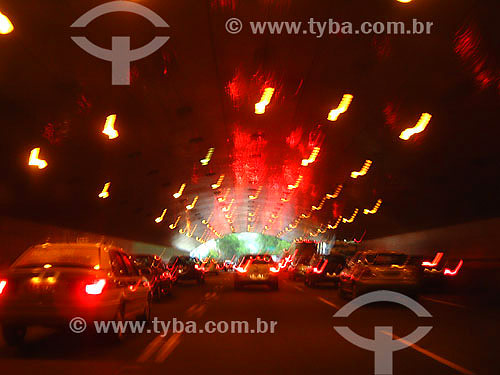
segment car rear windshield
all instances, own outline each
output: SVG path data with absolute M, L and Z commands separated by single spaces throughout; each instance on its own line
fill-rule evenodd
M 52 266 L 79 267 L 92 268 L 100 264 L 99 255 L 99 248 L 91 246 L 35 246 L 25 251 L 12 266 L 15 268 L 40 267 L 49 264 Z
M 375 265 L 398 265 L 400 266 L 406 263 L 407 257 L 405 254 L 391 254 L 379 253 L 377 254 L 368 254 L 366 257 L 367 263 Z

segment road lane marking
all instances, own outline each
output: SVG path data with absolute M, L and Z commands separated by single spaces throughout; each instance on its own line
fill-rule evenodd
M 187 317 L 191 317 L 196 310 L 197 310 L 199 305 L 197 304 L 195 304 L 193 305 L 186 310 L 186 315 Z
M 161 345 L 163 341 L 163 336 L 159 335 L 148 345 L 140 356 L 137 360 L 138 362 L 142 363 L 147 361 L 157 350 Z
M 339 307 L 333 303 L 328 300 L 325 299 L 321 297 L 317 297 L 318 299 L 319 300 L 328 305 L 332 307 L 333 307 L 338 310 L 339 309 L 341 308 Z
M 301 287 L 295 285 L 294 288 L 300 291 L 304 291 L 305 290 Z
M 386 331 L 381 332 L 396 339 L 402 342 L 408 346 L 430 358 L 463 374 L 468 375 L 475 375 L 475 373 L 456 364 L 444 358 L 425 349 L 415 344 L 413 344 L 401 338 L 396 335 Z
M 469 309 L 467 306 L 446 301 L 432 298 L 428 297 L 421 297 L 421 299 L 437 303 L 447 305 L 464 309 Z
M 169 355 L 173 352 L 175 348 L 179 345 L 182 333 L 174 333 L 165 343 L 161 349 L 160 350 L 155 359 L 156 364 L 157 363 L 161 363 L 165 361 Z

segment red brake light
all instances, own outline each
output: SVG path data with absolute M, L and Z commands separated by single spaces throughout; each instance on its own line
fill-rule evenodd
M 321 274 L 324 270 L 328 262 L 328 261 L 326 258 L 322 265 L 320 269 L 319 269 L 316 267 L 314 267 L 313 272 L 319 274 Z
M 0 283 L 0 295 L 2 294 L 7 284 L 7 281 L 5 280 L 1 280 Z
M 462 266 L 463 264 L 463 260 L 460 260 L 460 261 L 456 267 L 453 271 L 447 268 L 444 271 L 444 275 L 455 276 L 458 272 Z
M 86 293 L 90 295 L 97 295 L 101 294 L 106 284 L 106 280 L 104 279 L 100 279 L 91 284 L 86 284 L 85 289 Z
M 274 267 L 270 267 L 270 271 L 274 273 L 278 273 L 280 269 L 278 266 L 278 268 Z

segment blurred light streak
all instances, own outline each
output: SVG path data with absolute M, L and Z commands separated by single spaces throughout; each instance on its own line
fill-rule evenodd
M 211 188 L 215 190 L 216 189 L 218 189 L 221 185 L 223 181 L 225 176 L 224 175 L 223 173 L 219 178 L 216 183 L 211 185 Z
M 342 222 L 345 223 L 352 223 L 356 217 L 359 211 L 360 210 L 356 208 L 353 213 L 349 219 L 345 218 L 342 219 Z
M 112 114 L 112 115 L 107 116 L 104 128 L 102 132 L 103 134 L 107 135 L 109 139 L 114 139 L 118 137 L 119 133 L 114 128 L 116 120 L 116 114 Z
M 208 165 L 208 164 L 210 161 L 215 149 L 214 148 L 210 148 L 207 153 L 204 159 L 200 160 L 200 163 L 204 166 Z
M 453 276 L 455 276 L 461 268 L 463 264 L 463 260 L 460 260 L 457 266 L 456 267 L 453 271 L 447 268 L 444 271 L 444 275 Z
M 255 200 L 259 197 L 262 190 L 263 186 L 259 186 L 256 191 L 255 195 L 249 195 L 249 199 L 251 200 Z
M 328 120 L 331 121 L 337 121 L 338 117 L 342 114 L 346 112 L 350 105 L 353 99 L 353 96 L 349 94 L 345 94 L 342 99 L 339 105 L 336 109 L 332 109 L 329 113 L 328 116 Z
M 352 178 L 356 179 L 357 177 L 366 175 L 369 169 L 372 164 L 372 161 L 370 160 L 366 160 L 363 166 L 359 172 L 355 171 L 354 170 L 351 174 L 351 178 Z
M 1 12 L 0 13 L 0 34 L 4 34 L 3 35 L 11 33 L 14 29 L 14 27 L 9 18 Z
M 301 165 L 303 166 L 307 166 L 315 161 L 320 151 L 320 147 L 314 147 L 314 148 L 310 155 L 308 159 L 303 159 Z
M 268 88 L 265 88 L 263 93 L 259 102 L 255 104 L 255 113 L 258 114 L 264 114 L 266 109 L 266 106 L 270 104 L 271 99 L 274 93 L 275 89 L 270 87 L 266 87 Z
M 333 226 L 329 224 L 328 224 L 327 228 L 330 229 L 337 229 L 337 228 L 342 220 L 342 216 L 339 216 L 336 222 Z
M 36 166 L 39 168 L 37 169 L 42 169 L 46 168 L 48 164 L 45 160 L 39 159 L 40 148 L 34 148 L 31 152 L 30 154 L 29 161 L 28 165 L 32 166 Z
M 288 185 L 288 189 L 291 190 L 295 189 L 299 187 L 302 180 L 303 180 L 303 176 L 301 175 L 300 174 L 294 185 Z
M 167 211 L 167 209 L 164 209 L 162 212 L 161 216 L 157 217 L 155 220 L 156 223 L 160 223 L 162 222 Z
M 404 140 L 408 140 L 415 134 L 420 133 L 424 131 L 431 119 L 432 115 L 431 115 L 427 113 L 423 113 L 420 118 L 416 125 L 414 127 L 405 129 L 400 135 L 399 138 Z
M 173 230 L 174 229 L 176 228 L 181 218 L 181 216 L 178 216 L 175 222 L 169 225 L 169 228 Z
M 317 206 L 312 206 L 312 210 L 321 210 L 323 207 L 326 200 L 326 197 L 323 197 L 319 205 Z
M 218 202 L 222 202 L 226 201 L 228 195 L 231 189 L 229 188 L 227 188 L 225 193 L 223 197 L 219 197 L 218 200 Z
M 105 199 L 109 197 L 109 190 L 108 192 L 111 183 L 109 182 L 106 182 L 102 191 L 99 195 L 99 198 Z
M 437 252 L 434 258 L 431 262 L 427 261 L 423 261 L 422 264 L 422 266 L 427 267 L 435 267 L 438 265 L 442 258 L 444 254 L 443 252 Z
M 363 212 L 365 215 L 370 214 L 375 214 L 378 210 L 380 207 L 382 203 L 382 199 L 378 199 L 376 203 L 372 209 L 371 210 L 365 209 L 364 208 Z
M 333 199 L 337 198 L 342 190 L 343 186 L 341 183 L 340 186 L 339 184 L 333 194 L 326 194 L 326 199 Z
M 177 193 L 173 194 L 173 197 L 176 199 L 180 197 L 183 193 L 184 189 L 185 189 L 186 185 L 184 182 L 180 187 Z
M 186 208 L 188 210 L 192 210 L 195 206 L 199 198 L 197 195 L 193 200 L 191 204 L 187 205 Z

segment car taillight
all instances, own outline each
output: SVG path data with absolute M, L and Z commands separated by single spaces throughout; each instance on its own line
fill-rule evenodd
M 425 267 L 436 267 L 439 263 L 443 256 L 443 253 L 439 251 L 431 262 L 427 261 L 422 262 L 422 266 Z
M 278 266 L 278 268 L 274 267 L 270 267 L 270 271 L 274 273 L 278 273 L 280 269 Z
M 0 283 L 0 295 L 2 294 L 7 284 L 7 281 L 5 280 L 1 280 Z
M 86 284 L 85 289 L 86 293 L 90 295 L 97 295 L 101 294 L 106 284 L 106 280 L 104 279 L 100 279 L 91 284 Z
M 166 271 L 167 272 L 163 272 L 160 277 L 163 280 L 171 279 L 171 275 L 170 272 Z
M 313 272 L 319 274 L 321 274 L 324 270 L 328 262 L 328 261 L 329 260 L 325 259 L 320 269 L 319 269 L 316 267 L 313 268 Z
M 463 260 L 460 260 L 460 261 L 454 270 L 451 270 L 447 268 L 444 271 L 444 275 L 451 276 L 455 276 L 458 272 L 462 266 L 463 264 Z

